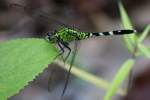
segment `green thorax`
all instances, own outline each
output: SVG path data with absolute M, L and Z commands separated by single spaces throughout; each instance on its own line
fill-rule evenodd
M 61 28 L 57 30 L 56 34 L 62 41 L 66 42 L 70 42 L 75 40 L 79 40 L 88 38 L 89 34 L 90 33 L 85 32 L 81 32 L 77 30 L 71 28 L 65 27 L 61 27 Z

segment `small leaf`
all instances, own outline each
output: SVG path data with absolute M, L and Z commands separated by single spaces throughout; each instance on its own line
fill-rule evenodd
M 133 29 L 133 27 L 131 23 L 130 18 L 129 18 L 127 13 L 121 2 L 119 4 L 119 8 L 122 22 L 124 28 L 127 29 Z M 124 38 L 127 48 L 132 52 L 134 48 L 132 45 L 132 44 L 136 44 L 137 37 L 136 34 L 132 34 L 130 35 L 125 35 Z
M 112 83 L 109 88 L 104 98 L 104 100 L 111 100 L 112 97 L 116 92 L 120 85 L 125 79 L 128 75 L 133 66 L 133 65 L 135 61 L 132 59 L 130 59 L 126 61 L 119 70 L 116 75 L 112 82 Z
M 133 52 L 133 48 L 134 49 L 131 42 L 129 38 L 129 36 L 123 36 L 125 43 L 126 46 L 130 52 Z
M 119 7 L 121 18 L 123 25 L 124 28 L 129 29 L 133 29 L 133 25 L 132 25 L 129 17 L 124 7 L 120 1 L 119 3 Z
M 147 57 L 150 58 L 150 49 L 144 46 L 143 44 L 139 43 L 138 46 L 140 52 Z
M 23 39 L 11 40 L 7 42 L 4 42 L 0 43 L 0 100 L 6 100 L 7 98 L 16 94 L 27 85 L 28 85 L 28 82 L 31 81 L 49 65 L 54 59 L 58 53 L 57 54 L 57 49 L 55 48 L 53 44 L 48 43 L 47 41 L 43 39 L 38 39 L 34 38 L 32 39 Z
M 150 30 L 150 25 L 148 25 L 142 33 L 143 34 L 139 37 L 138 42 L 140 43 L 145 39 L 148 34 Z

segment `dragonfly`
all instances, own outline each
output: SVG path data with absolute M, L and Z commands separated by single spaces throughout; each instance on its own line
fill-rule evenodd
M 36 15 L 35 13 L 36 17 L 38 13 L 38 16 L 41 16 L 49 20 L 52 20 L 61 25 L 60 26 L 58 29 L 57 29 L 51 32 L 47 32 L 46 39 L 49 43 L 53 43 L 57 44 L 60 50 L 60 52 L 56 57 L 56 58 L 60 56 L 62 56 L 63 58 L 64 64 L 70 55 L 72 51 L 72 55 L 73 53 L 70 63 L 70 65 L 67 75 L 63 90 L 61 97 L 63 97 L 67 88 L 71 72 L 72 66 L 74 63 L 75 58 L 77 54 L 78 41 L 79 42 L 81 40 L 95 37 L 108 36 L 125 35 L 136 33 L 136 30 L 129 29 L 117 30 L 106 32 L 83 32 L 75 28 L 65 24 L 60 21 L 56 20 L 47 16 L 50 16 L 46 13 L 41 11 L 41 13 L 39 10 L 39 13 L 38 11 Z M 71 49 L 69 45 L 71 41 L 75 41 L 74 50 Z M 17 4 L 11 4 L 11 6 L 15 7 L 13 6 L 23 7 L 25 11 L 27 8 L 21 5 Z M 67 49 L 69 51 L 66 57 L 64 59 L 63 55 L 65 53 L 65 49 Z M 48 80 L 51 81 L 51 79 Z
M 69 43 L 73 41 L 77 41 L 90 38 L 100 36 L 108 36 L 121 35 L 125 35 L 129 34 L 136 33 L 136 30 L 127 29 L 123 30 L 118 30 L 106 32 L 82 32 L 77 29 L 76 29 L 69 27 L 61 26 L 60 28 L 52 32 L 48 32 L 46 38 L 50 43 L 54 43 L 58 44 L 58 45 L 60 49 L 61 50 L 59 55 L 57 56 L 63 55 L 65 50 L 64 51 L 65 47 L 69 51 L 65 59 L 63 60 L 66 61 L 66 60 L 69 56 L 71 52 L 71 48 L 69 47 Z M 74 48 L 75 50 L 75 51 L 73 55 L 72 60 L 71 59 L 70 65 L 67 76 L 67 80 L 66 80 L 62 95 L 63 96 L 67 88 L 69 78 L 71 70 L 76 54 L 77 48 L 76 50 L 77 46 L 76 48 L 77 45 L 76 44 Z

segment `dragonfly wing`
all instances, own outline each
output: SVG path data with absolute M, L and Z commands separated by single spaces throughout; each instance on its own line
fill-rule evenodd
M 55 91 L 55 88 L 56 90 L 58 86 L 62 84 L 61 83 L 65 80 L 65 73 L 63 69 L 59 69 L 61 68 L 56 64 L 50 64 L 50 66 L 48 68 L 48 76 L 49 74 L 48 81 L 48 91 L 51 92 Z
M 72 67 L 72 66 L 74 63 L 78 49 L 78 47 L 79 41 L 75 41 L 74 46 L 72 53 L 72 57 L 70 62 L 70 66 L 68 70 L 68 72 L 66 77 L 66 81 L 64 85 L 63 91 L 61 97 L 63 97 L 67 88 L 69 80 Z

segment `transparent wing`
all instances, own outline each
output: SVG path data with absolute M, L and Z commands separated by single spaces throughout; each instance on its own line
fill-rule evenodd
M 34 33 L 32 34 L 36 34 L 38 33 L 38 35 L 39 35 L 43 27 L 44 32 L 42 32 L 42 33 L 46 32 L 45 33 L 50 30 L 54 30 L 53 31 L 57 29 L 61 26 L 68 27 L 72 28 L 73 27 L 57 19 L 61 19 L 59 17 L 48 12 L 41 9 L 37 9 L 32 11 L 32 9 L 23 5 L 17 4 L 10 4 L 9 6 L 9 10 L 10 9 L 14 10 L 13 9 L 17 11 L 19 11 L 19 13 L 23 13 L 24 15 L 25 16 L 21 18 L 23 19 L 21 20 L 16 24 L 19 24 L 15 26 L 13 30 L 15 31 L 16 29 L 18 33 L 20 31 L 18 30 L 23 30 L 23 28 L 30 28 L 31 32 Z M 35 31 L 34 30 L 38 30 L 37 31 Z M 36 32 L 38 31 L 39 31 L 40 32 Z M 32 32 L 32 31 L 32 30 L 34 31 Z
M 64 81 L 62 80 L 65 80 L 65 76 L 64 78 L 65 74 L 64 70 L 60 68 L 57 64 L 51 64 L 48 69 L 48 73 L 49 71 L 48 76 L 48 91 L 51 92 L 57 88 L 57 86 L 62 85 L 60 84 Z
M 78 49 L 79 41 L 75 41 L 72 53 L 71 62 L 70 60 L 70 65 L 69 69 L 67 73 L 66 79 L 63 90 L 61 97 L 63 97 L 67 88 L 68 85 L 71 72 L 72 66 L 74 63 L 77 53 Z

